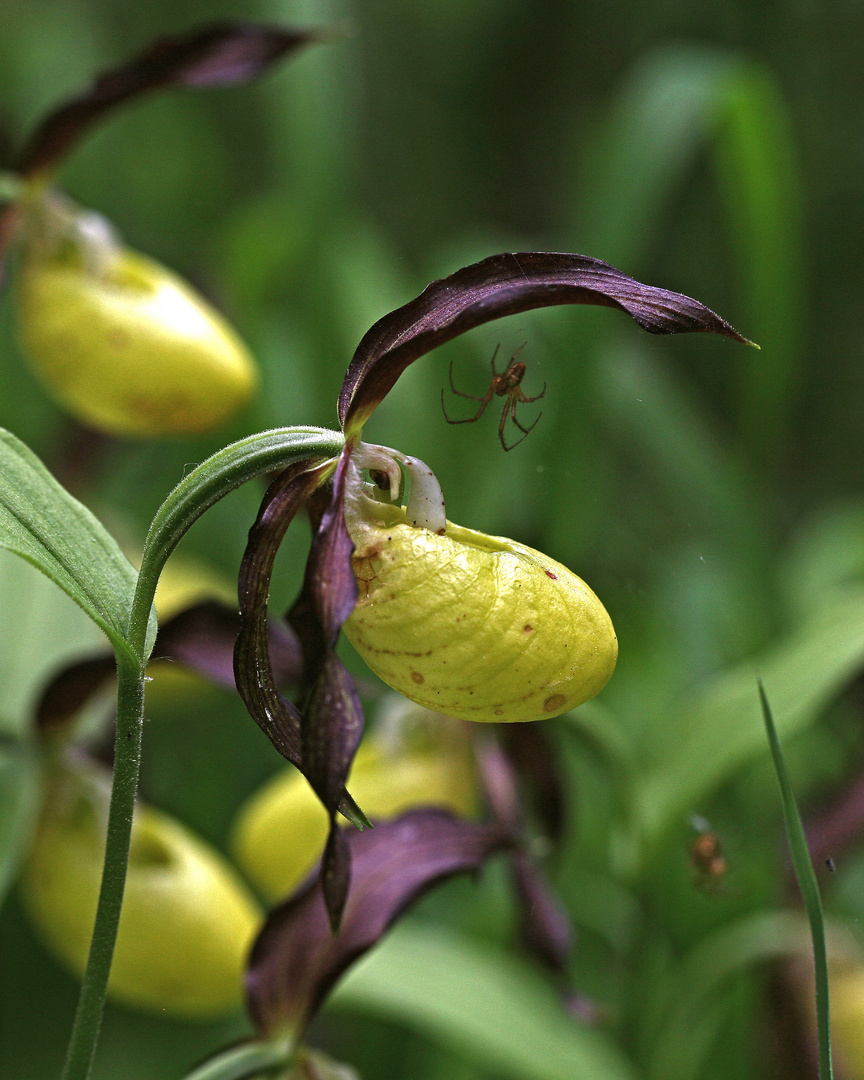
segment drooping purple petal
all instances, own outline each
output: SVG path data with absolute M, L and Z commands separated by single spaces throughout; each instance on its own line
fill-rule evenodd
M 408 365 L 433 349 L 471 329 L 492 320 L 537 308 L 569 304 L 589 304 L 616 308 L 629 314 L 638 324 L 651 333 L 714 332 L 744 343 L 748 340 L 698 301 L 674 292 L 639 283 L 603 261 L 575 254 L 531 252 L 498 254 L 430 284 L 416 299 L 380 319 L 365 335 L 355 353 L 341 389 L 338 410 L 343 430 L 357 431 Z
M 513 855 L 511 861 L 511 874 L 519 903 L 520 921 L 519 931 L 522 943 L 526 950 L 557 975 L 566 973 L 572 946 L 573 933 L 571 925 L 559 901 L 539 867 L 524 850 Z
M 362 736 L 364 717 L 353 681 L 334 651 L 341 626 L 356 604 L 357 586 L 350 562 L 354 546 L 344 522 L 345 485 L 352 447 L 345 448 L 333 478 L 330 503 L 321 515 L 312 543 L 300 596 L 289 613 L 289 622 L 296 632 L 303 649 L 305 698 L 301 706 L 301 752 L 304 772 L 330 815 L 330 837 L 323 856 L 322 877 L 324 898 L 334 931 L 338 927 L 350 881 L 350 852 L 342 841 L 336 815 L 342 803 L 348 771 Z
M 491 739 L 484 739 L 476 744 L 478 768 L 485 795 L 493 817 L 500 829 L 512 839 L 513 849 L 510 854 L 511 874 L 518 903 L 520 937 L 525 948 L 558 977 L 565 975 L 572 944 L 572 930 L 568 917 L 534 857 L 525 829 L 519 785 L 512 761 L 499 744 Z
M 490 737 L 475 737 L 475 753 L 479 775 L 486 802 L 498 826 L 516 841 L 520 841 L 523 831 L 523 816 L 520 796 L 516 776 L 512 765 L 499 743 Z
M 131 60 L 99 76 L 90 88 L 61 105 L 45 118 L 21 153 L 17 168 L 24 176 L 32 176 L 56 167 L 85 133 L 109 112 L 140 95 L 163 88 L 185 87 L 198 88 L 236 85 L 250 81 L 291 52 L 319 38 L 316 32 L 240 22 L 222 21 L 209 24 L 190 33 L 160 39 Z
M 217 601 L 208 600 L 189 607 L 160 626 L 153 652 L 153 659 L 166 658 L 182 664 L 216 684 L 231 689 L 235 688 L 233 658 L 236 641 L 241 629 L 241 616 L 237 610 Z M 267 622 L 268 648 L 275 686 L 284 687 L 298 682 L 302 672 L 302 655 L 296 635 L 283 621 Z
M 355 752 L 363 733 L 363 719 L 362 708 L 352 678 L 335 653 L 331 652 L 325 660 L 311 694 L 304 705 L 302 748 L 305 773 L 327 807 L 337 808 Z
M 313 682 L 328 653 L 335 645 L 341 626 L 354 609 L 357 597 L 357 587 L 351 564 L 354 545 L 348 533 L 344 516 L 345 485 L 353 447 L 346 445 L 333 478 L 330 501 L 320 518 L 313 539 L 301 593 L 288 616 L 302 643 L 307 660 L 309 682 Z
M 301 716 L 298 709 L 278 692 L 268 645 L 268 601 L 274 561 L 289 524 L 306 499 L 326 478 L 332 467 L 332 462 L 315 459 L 307 459 L 290 465 L 267 490 L 255 523 L 250 530 L 248 544 L 241 563 L 238 585 L 241 625 L 234 652 L 234 669 L 237 688 L 250 714 L 284 757 L 302 770 Z
M 490 855 L 506 846 L 508 841 L 496 827 L 463 821 L 442 810 L 415 810 L 364 833 L 348 831 L 345 840 L 352 854 L 352 883 L 339 934 L 332 935 L 321 900 L 321 884 L 313 879 L 271 913 L 253 948 L 247 978 L 248 1002 L 254 1022 L 263 1034 L 283 1026 L 303 1031 L 335 982 L 350 964 L 376 943 L 406 908 L 434 883 L 459 872 L 476 872 Z
M 233 651 L 242 624 L 237 610 L 215 601 L 204 601 L 182 611 L 159 627 L 152 659 L 170 659 L 194 671 L 215 684 L 234 690 Z M 114 677 L 117 663 L 112 652 L 107 651 L 74 662 L 57 672 L 44 689 L 35 709 L 35 723 L 38 730 L 44 733 L 58 728 L 73 719 L 80 709 Z M 300 677 L 302 662 L 298 641 L 291 628 L 278 621 L 267 624 L 269 651 L 276 685 L 282 687 L 297 682 Z

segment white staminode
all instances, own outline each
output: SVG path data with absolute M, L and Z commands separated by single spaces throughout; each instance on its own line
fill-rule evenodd
M 430 468 L 420 460 L 383 446 L 361 443 L 354 454 L 354 462 L 357 468 L 371 470 L 387 475 L 390 497 L 394 502 L 400 497 L 402 490 L 402 470 L 407 475 L 410 486 L 409 495 L 405 510 L 409 522 L 416 527 L 427 529 L 442 536 L 446 529 L 446 516 L 443 495 L 439 482 Z

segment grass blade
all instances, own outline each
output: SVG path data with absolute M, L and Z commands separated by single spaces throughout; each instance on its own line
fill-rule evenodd
M 770 708 L 761 679 L 758 686 L 764 721 L 776 772 L 781 790 L 784 819 L 794 867 L 810 925 L 814 956 L 820 1080 L 833 1080 L 831 1049 L 828 971 L 823 912 L 820 894 L 803 827 Z

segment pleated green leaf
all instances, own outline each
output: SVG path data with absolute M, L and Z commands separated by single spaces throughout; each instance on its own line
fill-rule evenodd
M 126 636 L 130 609 L 136 582 L 136 572 L 114 540 L 92 513 L 65 490 L 26 446 L 8 431 L 0 431 L 0 545 L 32 564 L 68 594 L 106 634 L 116 650 L 128 651 Z M 151 614 L 147 639 L 152 643 L 156 630 L 155 615 Z

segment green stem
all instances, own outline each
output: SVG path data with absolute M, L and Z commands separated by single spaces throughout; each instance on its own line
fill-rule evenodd
M 91 945 L 63 1073 L 62 1080 L 86 1080 L 90 1073 L 97 1043 L 115 943 L 120 919 L 129 853 L 133 813 L 139 775 L 144 707 L 144 666 L 118 653 L 118 704 L 113 781 L 107 828 L 105 859 Z
M 61 1080 L 88 1080 L 97 1044 L 121 910 L 128 864 L 134 807 L 140 770 L 146 667 L 152 645 L 148 644 L 148 628 L 156 587 L 166 560 L 186 531 L 210 506 L 246 481 L 305 456 L 335 456 L 340 452 L 344 440 L 340 433 L 318 427 L 278 429 L 251 436 L 218 452 L 184 478 L 164 502 L 154 520 L 145 543 L 142 564 L 130 610 L 126 639 L 130 650 L 117 650 L 118 678 L 118 702 L 114 770 L 108 820 L 104 866 L 91 944 L 66 1060 Z

